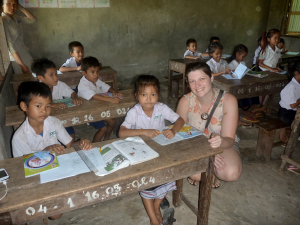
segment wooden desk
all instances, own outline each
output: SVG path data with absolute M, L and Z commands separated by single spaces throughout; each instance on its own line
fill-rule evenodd
M 100 74 L 99 78 L 104 82 L 109 83 L 113 88 L 117 90 L 117 71 L 116 71 L 109 66 L 105 66 L 100 69 Z M 82 76 L 82 74 L 83 73 L 75 71 L 77 72 L 66 72 L 62 74 L 58 74 L 58 76 L 59 80 L 65 83 L 69 86 L 79 85 L 78 84 Z M 16 99 L 17 99 L 17 94 L 18 88 L 21 83 L 25 81 L 35 81 L 38 79 L 34 77 L 33 77 L 31 73 L 28 73 L 24 74 L 14 74 L 11 79 L 10 83 L 12 84 Z
M 263 78 L 256 78 L 251 76 L 245 75 L 242 79 L 230 80 L 225 78 L 221 76 L 214 77 L 213 86 L 217 88 L 228 92 L 234 95 L 237 99 L 241 99 L 265 95 L 269 95 L 270 100 L 268 101 L 267 112 L 269 114 L 272 106 L 273 94 L 278 93 L 282 90 L 285 86 L 289 82 L 286 74 L 283 75 L 271 72 L 268 72 L 268 76 Z
M 136 104 L 136 101 L 133 94 L 132 90 L 123 90 L 125 91 L 120 91 L 123 95 L 122 103 L 117 104 L 94 100 L 89 101 L 82 99 L 83 103 L 82 105 L 68 108 L 66 109 L 58 109 L 52 108 L 51 115 L 61 120 L 61 121 L 65 127 L 77 125 L 95 121 L 103 120 L 109 118 L 113 118 L 125 116 L 127 112 L 132 106 Z M 25 114 L 19 107 L 18 105 L 6 107 L 6 126 L 13 126 L 17 129 L 25 119 Z
M 39 175 L 32 177 L 24 178 L 24 169 L 22 157 L 13 158 L 0 161 L 0 168 L 5 168 L 10 176 L 7 184 L 8 188 L 8 194 L 0 203 L 0 214 L 9 212 L 14 224 L 24 223 L 30 221 L 69 211 L 102 202 L 133 193 L 152 187 L 176 180 L 181 179 L 196 173 L 203 173 L 200 187 L 198 225 L 208 223 L 208 216 L 211 194 L 211 184 L 213 172 L 212 161 L 215 155 L 222 152 L 221 148 L 214 149 L 210 148 L 206 138 L 202 135 L 197 137 L 165 146 L 161 146 L 148 137 L 142 137 L 149 146 L 159 153 L 159 157 L 149 161 L 122 169 L 104 177 L 99 177 L 91 172 L 60 180 L 51 182 L 44 184 L 40 184 Z M 180 192 L 173 193 L 173 200 L 179 205 L 179 196 Z M 95 143 L 94 146 L 100 147 L 117 139 L 103 142 Z M 67 152 L 74 151 L 71 147 Z M 142 203 L 140 210 L 144 210 Z
M 297 61 L 298 60 L 300 60 L 300 54 L 296 55 L 289 55 L 285 54 L 281 56 L 281 60 L 280 64 L 286 64 Z
M 178 72 L 183 74 L 182 85 L 182 93 L 185 94 L 187 90 L 186 85 L 185 70 L 187 65 L 191 63 L 198 62 L 206 62 L 210 59 L 208 58 L 206 59 L 196 59 L 198 60 L 190 59 L 170 59 L 169 61 L 169 65 L 168 84 L 168 98 L 167 100 L 169 104 L 170 100 L 171 96 L 172 98 L 172 79 L 173 71 Z

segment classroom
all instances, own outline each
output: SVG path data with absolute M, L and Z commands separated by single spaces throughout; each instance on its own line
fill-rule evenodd
M 300 74 L 300 0 L 186 0 L 160 1 L 118 0 L 1 0 L 0 47 L 0 224 L 60 225 L 65 224 L 138 224 L 165 225 L 216 224 L 220 225 L 257 224 L 300 224 L 300 95 Z M 25 174 L 32 169 L 25 154 L 51 155 L 52 167 L 59 161 L 59 167 L 50 169 L 35 176 Z M 33 100 L 42 98 L 47 117 L 34 128 L 30 107 Z M 57 138 L 48 140 L 50 144 L 42 143 L 42 149 L 36 140 L 43 140 L 47 123 L 55 125 Z M 24 135 L 29 130 L 38 138 L 27 141 L 34 147 L 24 154 L 25 142 L 17 143 L 17 136 Z M 18 40 L 12 30 L 8 31 L 7 24 L 12 23 L 15 15 L 27 17 L 27 21 L 16 20 L 16 32 L 23 31 Z M 64 90 L 69 90 L 69 97 L 54 97 L 55 87 L 64 83 Z M 278 58 L 273 67 L 267 64 L 266 52 L 273 50 Z M 75 69 L 69 69 L 68 59 L 79 57 L 80 61 L 73 61 Z M 21 40 L 24 52 L 15 49 L 14 42 Z M 47 76 L 50 70 L 57 83 L 53 86 Z M 119 155 L 112 159 L 108 149 L 116 149 Z M 136 163 L 129 157 L 144 154 Z M 43 93 L 33 94 L 33 87 L 43 89 Z M 281 37 L 284 41 L 280 52 L 278 47 Z M 285 106 L 284 99 L 296 99 Z M 2 168 L 9 177 L 2 178 Z M 72 158 L 74 164 L 67 162 L 66 157 Z M 94 165 L 105 163 L 105 169 Z M 231 62 L 235 60 L 237 64 L 232 69 Z M 16 56 L 23 60 L 24 65 L 20 64 Z M 217 42 L 211 41 L 211 37 L 218 38 Z M 46 70 L 39 68 L 47 64 Z M 126 154 L 127 145 L 131 152 Z M 83 51 L 75 53 L 74 49 Z

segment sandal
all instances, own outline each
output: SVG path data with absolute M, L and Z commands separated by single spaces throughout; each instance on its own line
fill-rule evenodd
M 163 225 L 174 225 L 172 224 L 177 221 L 176 220 L 174 217 L 174 210 L 173 208 L 169 208 L 165 210 L 163 214 Z
M 187 177 L 187 180 L 190 185 L 197 186 L 196 182 L 198 181 L 192 179 L 189 177 Z
M 212 185 L 212 189 L 216 189 L 220 187 L 220 180 L 214 175 Z M 218 183 L 219 181 L 219 184 L 216 183 Z

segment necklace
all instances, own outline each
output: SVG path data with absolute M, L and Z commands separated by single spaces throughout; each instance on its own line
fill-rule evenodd
M 208 112 L 203 112 L 202 107 L 199 101 L 198 100 L 198 104 L 202 113 L 201 115 L 201 119 L 203 120 L 207 120 L 209 116 L 209 114 L 208 114 L 214 102 L 214 98 L 213 97 L 213 101 L 207 111 Z M 213 94 L 215 94 L 214 92 Z

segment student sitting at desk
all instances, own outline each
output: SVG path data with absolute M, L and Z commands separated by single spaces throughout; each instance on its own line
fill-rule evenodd
M 17 129 L 13 137 L 12 142 L 13 156 L 17 157 L 32 153 L 43 151 L 53 151 L 57 153 L 61 153 L 64 151 L 64 147 L 59 142 L 63 143 L 66 147 L 70 147 L 75 144 L 79 144 L 82 149 L 89 150 L 93 147 L 88 139 L 83 139 L 78 142 L 72 143 L 72 138 L 66 131 L 59 120 L 54 117 L 49 116 L 51 111 L 52 94 L 50 88 L 45 84 L 32 81 L 30 82 L 24 82 L 20 85 L 18 93 L 19 93 L 19 99 L 20 107 L 26 114 L 26 119 L 22 125 Z M 63 215 L 61 214 L 49 217 L 49 219 L 58 219 Z
M 93 57 L 87 57 L 82 59 L 81 67 L 83 76 L 80 81 L 78 88 L 78 95 L 84 99 L 89 100 L 93 99 L 95 100 L 108 102 L 115 103 L 120 103 L 120 98 L 122 98 L 122 94 L 118 92 L 107 84 L 103 82 L 99 79 L 99 72 L 101 65 L 97 59 Z M 111 118 L 103 121 L 91 122 L 89 124 L 100 130 L 94 136 L 93 142 L 97 142 L 101 141 L 101 140 L 104 135 L 104 140 L 108 140 L 112 132 L 115 122 L 115 118 Z M 104 93 L 108 93 L 106 92 L 111 92 L 114 97 L 107 97 L 101 96 L 98 94 Z M 101 129 L 106 126 L 105 121 L 107 124 L 107 129 Z
M 82 102 L 78 97 L 76 92 L 75 92 L 68 86 L 65 83 L 58 80 L 57 72 L 55 64 L 51 61 L 45 58 L 43 58 L 35 61 L 32 65 L 32 71 L 37 75 L 37 79 L 41 82 L 42 82 L 49 86 L 52 92 L 52 100 L 56 100 L 66 98 L 71 98 L 73 99 L 72 103 L 76 106 L 82 104 Z M 52 103 L 51 106 L 53 108 L 57 108 L 64 109 L 69 107 L 63 103 Z M 74 142 L 75 138 L 75 131 L 73 127 L 67 127 L 65 128 L 69 134 L 73 139 Z
M 223 74 L 229 74 L 231 71 L 228 64 L 226 60 L 221 59 L 222 55 L 223 47 L 219 42 L 215 42 L 209 45 L 209 53 L 212 57 L 210 60 L 206 62 L 209 66 L 212 72 L 212 75 L 215 76 L 219 76 Z
M 238 120 L 238 110 L 237 99 L 231 94 L 226 92 L 222 93 L 219 89 L 212 87 L 212 82 L 214 78 L 210 69 L 205 63 L 199 62 L 187 65 L 186 70 L 186 75 L 191 91 L 180 99 L 177 109 L 177 113 L 189 124 L 199 130 L 204 132 L 204 135 L 207 137 L 211 147 L 216 148 L 220 147 L 223 148 L 223 153 L 216 155 L 214 163 L 214 177 L 212 187 L 217 189 L 220 185 L 219 179 L 226 181 L 234 181 L 238 179 L 242 171 L 242 163 L 239 151 L 239 140 L 236 135 L 236 131 Z M 197 185 L 201 179 L 201 174 L 196 174 L 189 177 L 188 182 L 193 185 Z M 214 103 L 217 105 L 214 112 L 212 113 Z
M 287 52 L 285 42 L 283 38 L 280 38 L 280 39 L 277 45 L 278 49 L 281 50 L 281 54 L 285 54 Z
M 258 40 L 258 46 L 256 50 L 255 49 L 255 54 L 253 60 L 252 69 L 256 67 L 258 62 L 258 58 L 260 54 L 261 50 L 261 42 L 262 38 L 261 36 Z
M 209 45 L 214 44 L 212 43 L 216 42 L 220 43 L 220 38 L 216 36 L 214 36 L 210 38 L 210 42 Z M 207 54 L 209 52 L 209 48 L 207 48 L 206 50 Z
M 202 58 L 202 56 L 207 56 L 208 58 L 209 54 L 207 53 L 205 53 L 203 54 L 197 51 L 197 43 L 195 39 L 188 39 L 186 43 L 187 49 L 185 53 L 184 52 L 184 56 L 183 58 L 191 59 L 195 59 Z
M 84 49 L 83 45 L 80 42 L 76 41 L 72 41 L 74 42 L 70 42 L 69 45 L 68 44 L 70 54 L 72 57 L 70 58 L 60 67 L 59 71 L 63 73 L 66 72 L 76 71 L 80 71 L 81 69 L 81 60 L 83 59 L 84 55 Z
M 281 92 L 280 95 L 281 99 L 279 103 L 280 107 L 278 114 L 279 119 L 288 125 L 291 125 L 295 118 L 297 107 L 300 106 L 300 62 L 299 60 L 295 62 L 290 71 L 293 76 L 292 80 L 287 84 Z M 280 138 L 283 142 L 287 142 L 289 137 L 290 131 L 292 130 L 288 129 L 280 133 Z
M 184 123 L 183 119 L 166 105 L 159 102 L 160 94 L 160 85 L 158 80 L 155 76 L 149 75 L 140 75 L 136 81 L 134 87 L 135 98 L 137 99 L 138 103 L 133 108 L 129 110 L 124 121 L 121 126 L 119 133 L 119 137 L 129 137 L 143 135 L 153 138 L 158 136 L 158 129 L 165 127 L 165 119 L 166 119 L 175 124 L 172 129 L 167 129 L 162 131 L 163 135 L 170 139 L 174 137 L 177 132 L 183 127 Z M 175 181 L 163 185 L 157 186 L 157 187 L 141 191 L 140 192 L 141 197 L 150 220 L 150 225 L 157 225 L 162 224 L 163 220 L 160 210 L 160 204 L 164 201 L 163 205 L 170 205 L 165 197 L 169 191 L 176 190 L 176 186 Z

